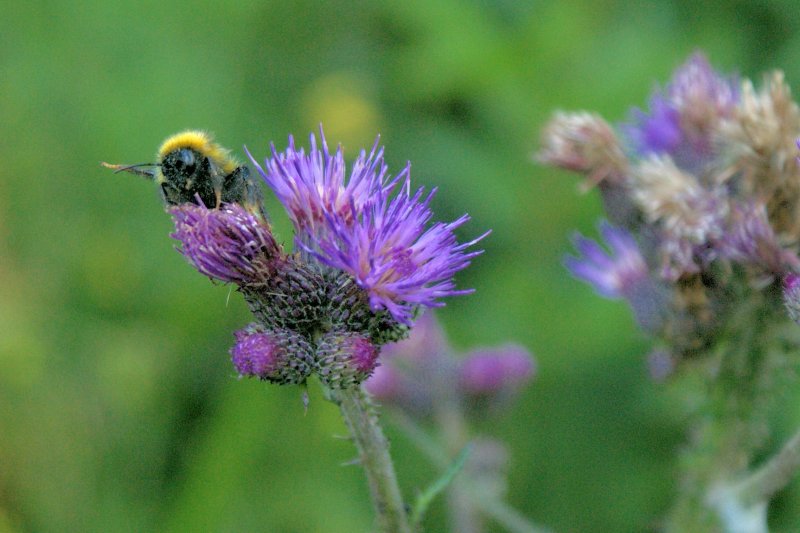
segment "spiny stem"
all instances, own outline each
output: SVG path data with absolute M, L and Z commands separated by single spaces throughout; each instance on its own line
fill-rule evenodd
M 367 476 L 373 505 L 376 513 L 379 529 L 382 533 L 411 533 L 408 517 L 389 452 L 388 442 L 383 433 L 373 406 L 361 388 L 355 388 L 347 390 L 330 390 L 329 397 L 338 405 L 358 450 L 361 464 Z

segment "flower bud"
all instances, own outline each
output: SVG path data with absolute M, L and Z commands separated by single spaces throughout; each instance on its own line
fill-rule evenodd
M 380 350 L 366 336 L 358 333 L 334 331 L 323 336 L 318 345 L 316 369 L 319 379 L 324 385 L 333 389 L 347 389 L 357 386 L 370 376 L 378 364 L 377 359 Z
M 235 332 L 236 344 L 230 351 L 233 364 L 241 376 L 256 376 L 263 380 L 279 384 L 302 384 L 312 371 L 313 364 L 312 347 L 301 335 L 287 330 L 267 330 L 256 324 L 252 324 L 245 329 Z
M 476 350 L 472 352 L 463 360 L 460 371 L 459 382 L 464 391 L 472 395 L 490 395 L 505 392 L 514 392 L 529 381 L 534 375 L 536 368 L 535 362 L 531 354 L 522 346 L 510 344 L 499 348 Z
M 537 155 L 538 160 L 542 163 L 582 173 L 587 175 L 587 187 L 596 184 L 606 179 L 620 181 L 626 173 L 627 162 L 618 139 L 610 125 L 598 115 L 586 112 L 569 113 L 557 112 L 544 128 L 542 136 L 542 148 Z

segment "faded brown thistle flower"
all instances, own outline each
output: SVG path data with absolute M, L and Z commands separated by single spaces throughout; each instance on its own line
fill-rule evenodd
M 795 160 L 797 153 L 795 142 L 800 132 L 800 109 L 792 100 L 790 87 L 786 83 L 782 72 L 776 71 L 766 75 L 761 89 L 757 91 L 748 79 L 743 84 L 741 101 L 734 119 L 727 122 L 722 129 L 722 136 L 730 144 L 735 168 L 742 173 L 742 184 L 746 189 L 762 196 L 772 196 L 779 187 L 799 174 Z
M 604 180 L 622 181 L 627 173 L 627 161 L 618 138 L 611 126 L 598 114 L 586 112 L 576 112 L 572 113 L 556 112 L 545 127 L 542 134 L 542 147 L 535 157 L 542 163 L 585 174 L 587 178 L 582 187 L 585 191 Z
M 696 177 L 679 169 L 669 156 L 652 156 L 638 163 L 631 175 L 631 192 L 633 199 L 651 223 L 659 222 L 664 230 L 669 234 L 694 243 L 702 243 L 721 233 L 721 223 L 726 213 L 727 208 L 723 199 L 701 185 Z

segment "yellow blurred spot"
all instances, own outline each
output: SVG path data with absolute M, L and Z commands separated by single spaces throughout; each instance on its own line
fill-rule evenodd
M 305 91 L 302 102 L 303 113 L 311 131 L 315 131 L 320 123 L 323 125 L 326 137 L 335 144 L 341 143 L 351 158 L 356 156 L 355 150 L 371 147 L 380 129 L 380 112 L 370 97 L 369 85 L 366 79 L 351 73 L 337 72 L 316 79 Z

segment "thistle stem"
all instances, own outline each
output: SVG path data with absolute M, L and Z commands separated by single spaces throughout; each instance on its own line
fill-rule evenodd
M 710 494 L 709 502 L 717 509 L 726 531 L 732 533 L 767 533 L 767 506 L 770 499 L 790 482 L 800 466 L 800 430 L 785 443 L 782 449 L 764 464 L 737 483 L 730 485 L 721 485 Z
M 747 504 L 755 504 L 762 501 L 767 501 L 790 482 L 800 467 L 800 429 L 787 441 L 779 452 L 742 482 L 740 490 L 742 501 Z
M 786 352 L 795 350 L 786 341 L 776 344 L 782 309 L 772 309 L 763 301 L 752 297 L 741 301 L 731 319 L 726 343 L 720 345 L 716 354 L 706 354 L 708 363 L 702 406 L 695 414 L 696 422 L 690 444 L 683 457 L 684 480 L 666 531 L 756 533 L 767 532 L 766 509 L 770 498 L 788 482 L 792 472 L 800 463 L 800 436 L 793 437 L 774 458 L 757 470 L 752 467 L 754 456 L 769 438 L 768 413 L 786 384 L 780 377 Z
M 338 405 L 359 453 L 360 463 L 367 475 L 372 501 L 376 514 L 379 530 L 384 533 L 411 533 L 408 517 L 389 452 L 389 445 L 379 423 L 374 407 L 361 387 L 347 390 L 330 391 L 330 399 Z

